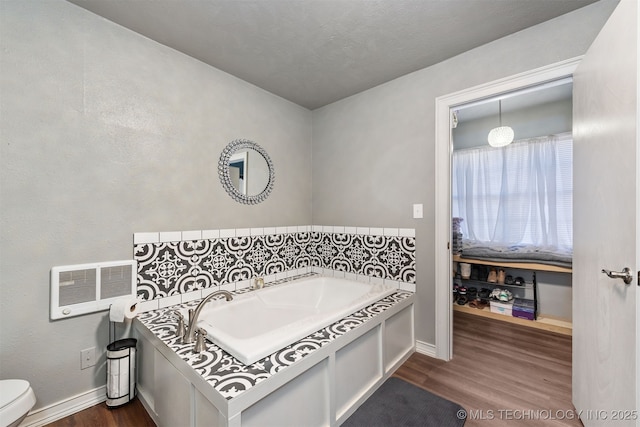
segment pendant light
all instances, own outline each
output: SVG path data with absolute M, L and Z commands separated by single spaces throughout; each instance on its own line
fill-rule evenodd
M 489 132 L 488 136 L 488 140 L 489 144 L 493 147 L 503 147 L 513 142 L 514 138 L 514 132 L 512 128 L 508 126 L 502 126 L 501 109 L 501 100 L 499 100 L 499 127 L 494 128 Z

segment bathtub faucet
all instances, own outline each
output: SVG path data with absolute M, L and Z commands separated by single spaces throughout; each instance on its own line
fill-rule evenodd
M 254 281 L 253 286 L 252 284 L 251 289 L 255 290 L 262 289 L 264 286 L 264 279 L 261 277 L 257 277 L 259 278 L 255 278 Z
M 233 299 L 233 295 L 229 292 L 224 290 L 218 290 L 203 298 L 201 302 L 197 306 L 195 310 L 191 309 L 189 311 L 189 324 L 185 335 L 182 342 L 185 343 L 191 343 L 195 341 L 195 337 L 197 329 L 197 322 L 201 311 L 205 304 L 215 297 L 221 295 L 225 297 L 226 301 L 230 301 Z

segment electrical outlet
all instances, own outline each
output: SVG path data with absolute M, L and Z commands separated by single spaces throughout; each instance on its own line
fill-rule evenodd
M 92 347 L 84 350 L 81 350 L 81 369 L 85 369 L 93 366 L 96 364 L 95 353 L 96 348 Z

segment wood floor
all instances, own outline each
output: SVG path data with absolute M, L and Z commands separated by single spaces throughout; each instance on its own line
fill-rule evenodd
M 454 312 L 454 326 L 453 359 L 448 363 L 416 353 L 396 371 L 395 375 L 445 398 L 458 403 L 468 411 L 468 417 L 464 427 L 483 426 L 582 426 L 571 402 L 571 337 L 550 332 L 459 312 Z
M 155 427 L 156 425 L 148 414 L 140 401 L 137 398 L 125 405 L 117 408 L 109 409 L 104 402 L 47 425 L 55 427 Z
M 469 412 L 465 427 L 484 426 L 581 426 L 571 403 L 571 337 L 459 312 L 454 312 L 454 357 L 449 363 L 416 353 L 396 371 L 395 375 L 445 398 L 457 402 Z M 150 427 L 155 425 L 140 402 L 136 400 L 130 404 L 114 409 L 107 409 L 104 403 L 85 410 L 48 425 L 59 427 L 95 426 L 100 427 Z

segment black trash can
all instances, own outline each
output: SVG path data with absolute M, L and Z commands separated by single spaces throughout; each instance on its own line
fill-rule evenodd
M 115 341 L 111 343 L 107 346 L 107 377 L 106 394 L 107 396 L 106 405 L 111 408 L 120 406 L 132 400 L 136 395 L 136 346 L 137 340 L 133 338 L 128 338 Z

